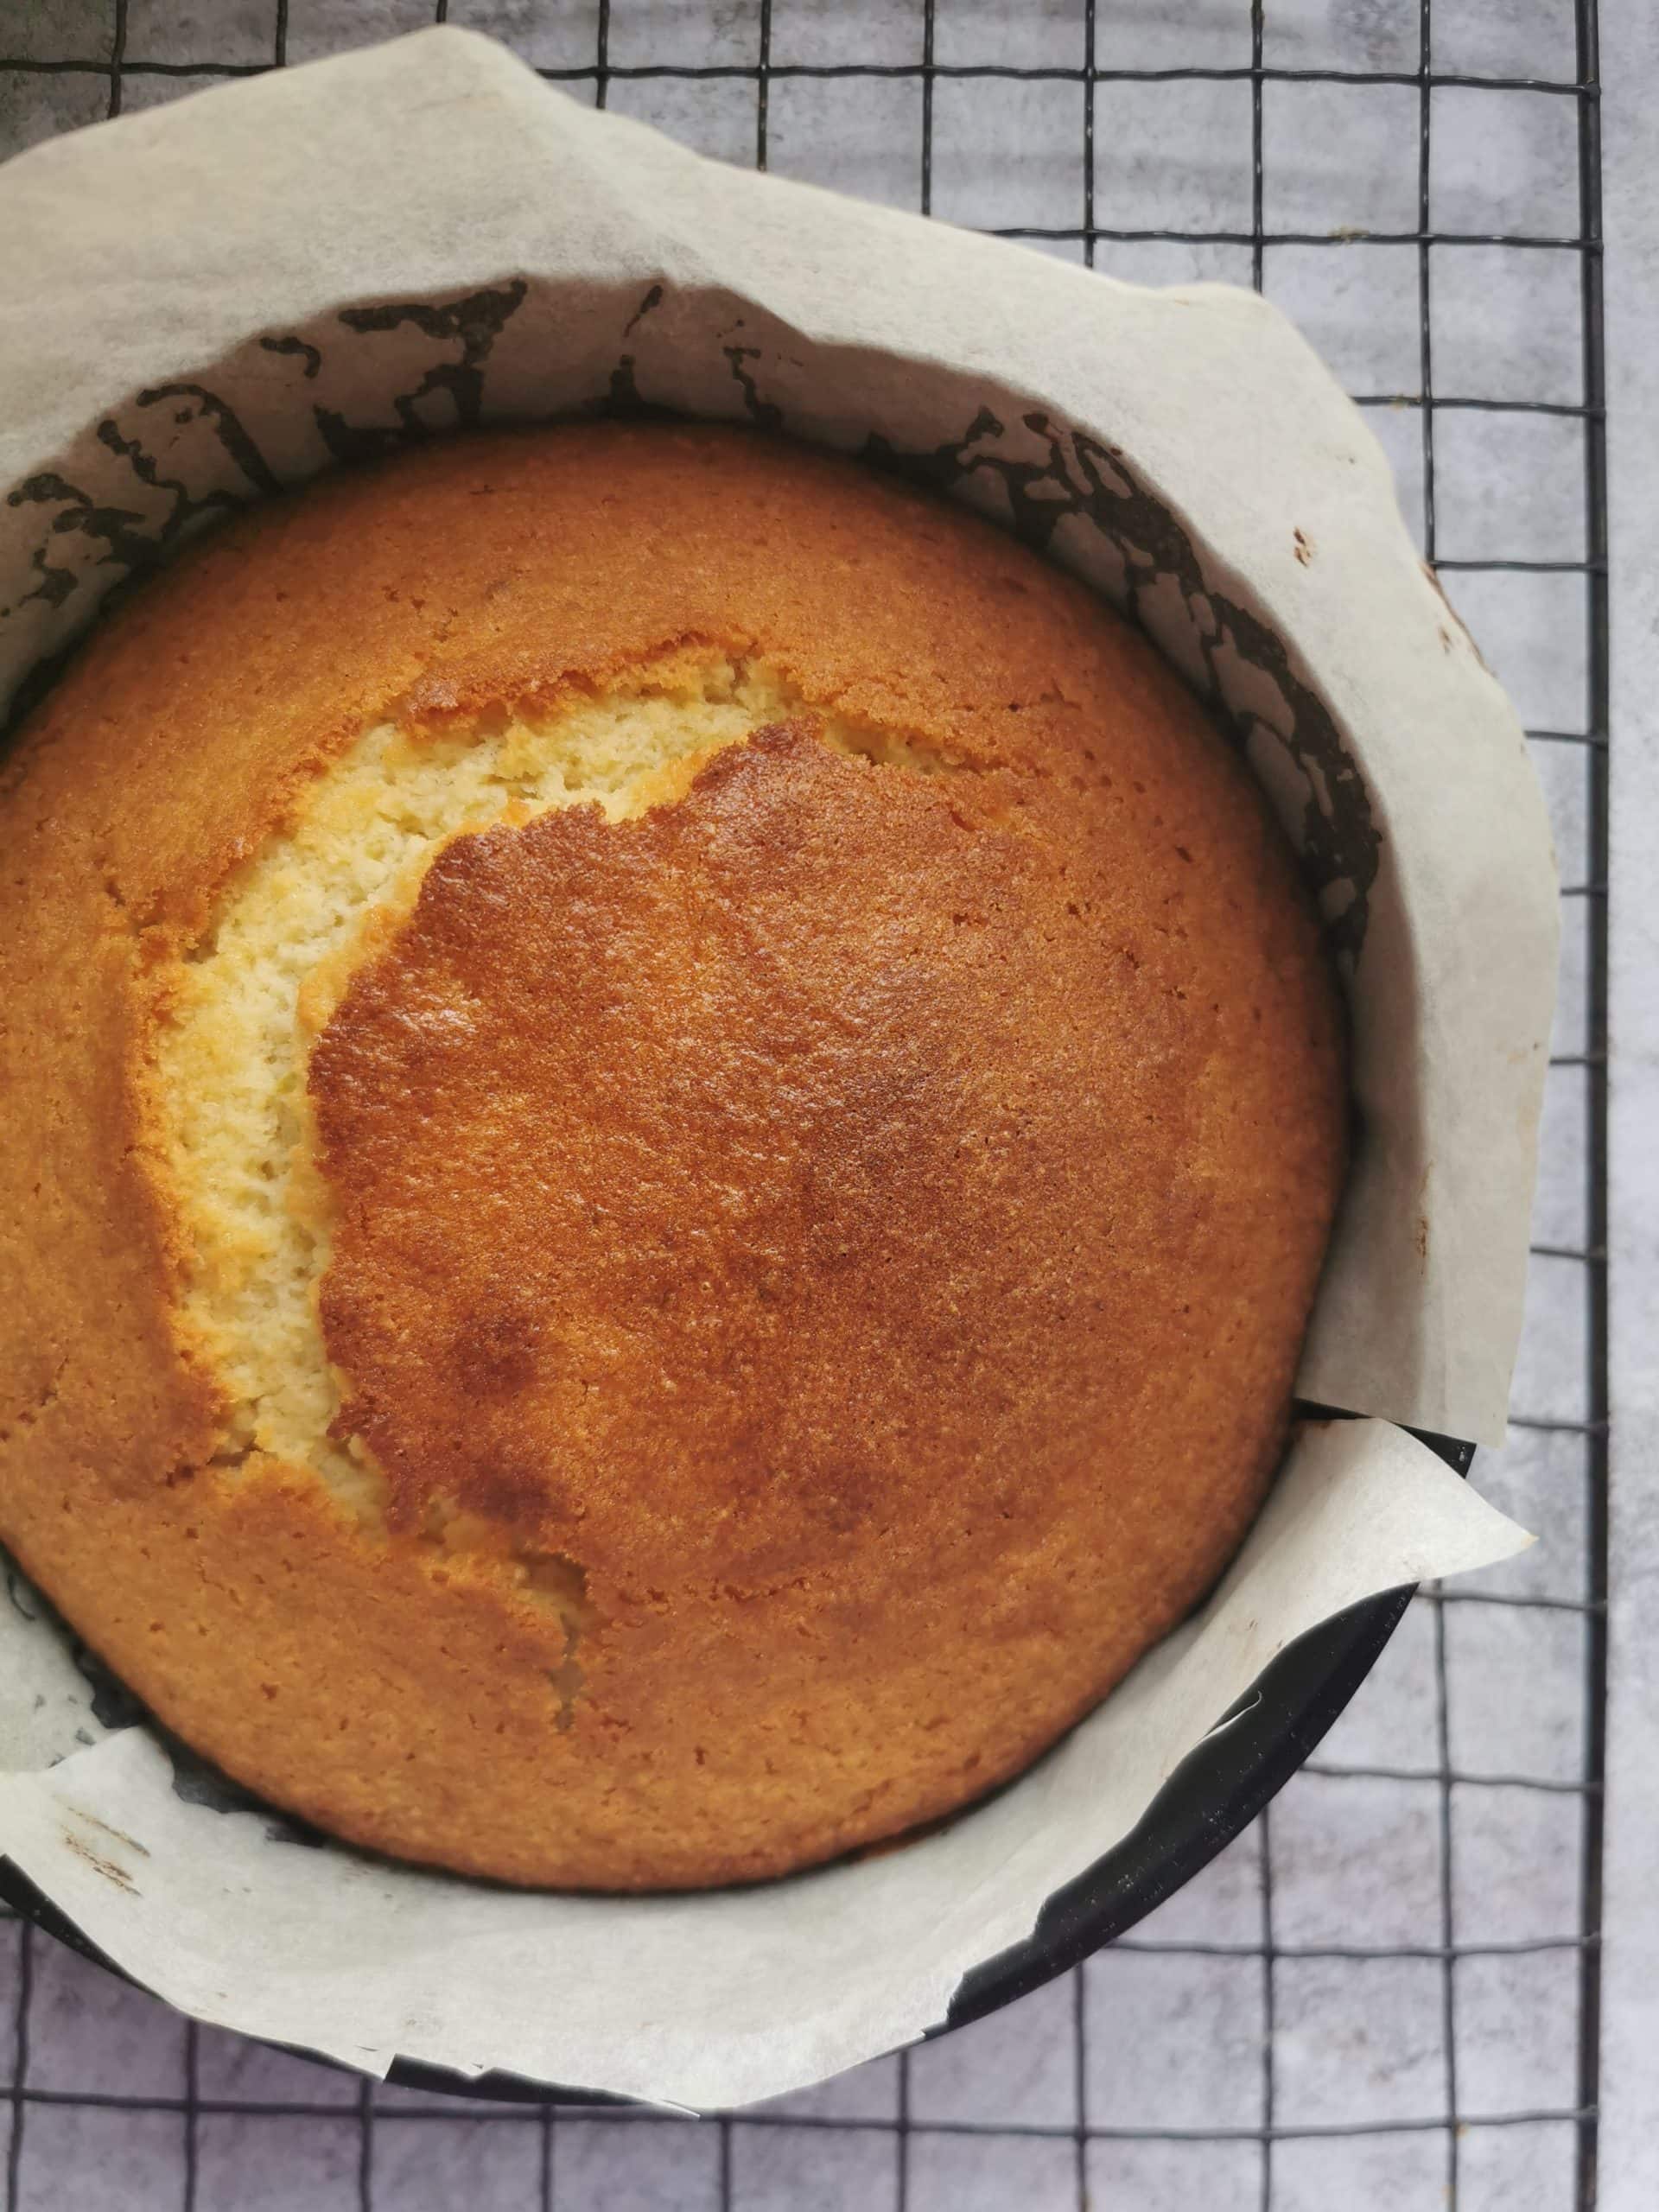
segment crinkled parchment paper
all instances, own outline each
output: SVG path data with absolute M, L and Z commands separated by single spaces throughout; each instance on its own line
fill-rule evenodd
M 1394 1422 L 1487 1441 L 1500 1435 L 1520 1311 L 1557 925 L 1546 817 L 1515 716 L 1408 543 L 1383 459 L 1356 412 L 1283 319 L 1251 295 L 1212 286 L 1157 292 L 1116 284 L 1023 250 L 698 160 L 637 125 L 579 108 L 485 40 L 441 29 L 80 132 L 19 157 L 0 185 L 0 696 L 80 631 L 104 591 L 224 511 L 415 435 L 483 421 L 645 408 L 751 420 L 894 465 L 988 512 L 1126 606 L 1230 723 L 1306 859 L 1350 995 L 1363 1140 L 1300 1376 L 1306 1397 L 1375 1418 L 1307 1429 L 1221 1591 L 1024 1780 L 939 1834 L 886 1856 L 740 1893 L 619 1901 L 512 1893 L 315 1847 L 162 1747 L 19 1580 L 0 1611 L 0 1848 L 137 1978 L 200 2017 L 383 2069 L 398 2053 L 473 2072 L 492 2067 L 700 2107 L 781 2093 L 887 2049 L 940 2019 L 963 1972 L 1028 1932 L 1046 1897 L 1129 1830 L 1166 1776 L 1293 1637 L 1369 1593 L 1501 1559 L 1527 1541 Z

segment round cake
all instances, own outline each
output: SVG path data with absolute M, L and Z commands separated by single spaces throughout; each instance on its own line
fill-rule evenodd
M 0 785 L 0 1007 L 7 1139 L 0 1152 L 0 1541 L 163 1724 L 265 1797 L 365 1847 L 516 1883 L 614 1889 L 704 1885 L 795 1869 L 933 1821 L 1017 1772 L 1091 1707 L 1211 1585 L 1256 1510 L 1284 1443 L 1294 1374 L 1343 1174 L 1345 1096 L 1336 992 L 1288 849 L 1228 744 L 1143 639 L 1089 593 L 992 527 L 850 463 L 723 428 L 590 424 L 437 442 L 252 512 L 195 547 L 103 624 L 26 728 Z

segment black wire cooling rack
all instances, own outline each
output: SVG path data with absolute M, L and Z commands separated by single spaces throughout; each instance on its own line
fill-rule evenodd
M 72 2204 L 397 2212 L 470 2201 L 486 2212 L 597 2206 L 903 2208 L 1188 2208 L 1594 2206 L 1596 2190 L 1606 1569 L 1606 1092 L 1608 609 L 1598 45 L 1596 0 L 1057 0 L 1025 10 L 979 0 L 0 0 L 0 150 L 188 90 L 448 19 L 497 33 L 576 96 L 651 114 L 710 151 L 867 190 L 1129 276 L 1228 273 L 1269 291 L 1286 249 L 1354 260 L 1386 247 L 1415 328 L 1391 381 L 1354 393 L 1389 447 L 1427 557 L 1479 635 L 1560 630 L 1546 669 L 1514 647 L 1529 739 L 1557 815 L 1571 990 L 1553 1059 L 1534 1291 L 1541 1325 L 1522 1362 L 1510 1450 L 1476 1469 L 1487 1494 L 1556 1532 L 1562 1564 L 1424 1594 L 1361 1705 L 1276 1803 L 1189 1891 L 1084 1968 L 961 2034 L 757 2113 L 712 2123 L 456 2101 L 362 2083 L 181 2021 L 9 1914 L 0 1917 L 0 1993 L 10 1986 L 11 2049 L 0 2038 L 7 2212 Z M 1466 500 L 1471 420 L 1498 474 L 1531 466 L 1533 425 L 1554 423 L 1574 471 L 1573 544 L 1446 550 L 1446 485 Z M 1323 228 L 1275 197 L 1274 104 L 1316 86 L 1351 108 L 1321 110 L 1321 161 L 1339 180 L 1345 150 L 1331 118 L 1352 115 L 1357 160 L 1387 137 L 1395 212 Z M 1558 216 L 1539 224 L 1441 222 L 1437 145 L 1491 130 L 1499 186 L 1535 145 L 1568 166 Z M 1236 86 L 1236 213 L 1159 203 L 1179 88 Z M 1476 265 L 1529 328 L 1554 331 L 1572 358 L 1530 391 L 1531 359 L 1486 353 L 1493 389 L 1445 368 L 1442 316 Z M 941 205 L 942 105 L 958 146 L 966 88 L 1001 86 L 1001 133 L 964 200 L 960 151 Z M 1017 180 L 1024 153 L 1073 165 L 1076 220 L 989 222 L 987 213 L 1030 213 Z M 1530 1718 L 1513 1756 L 1491 1687 Z M 1116 209 L 1171 219 L 1113 226 Z

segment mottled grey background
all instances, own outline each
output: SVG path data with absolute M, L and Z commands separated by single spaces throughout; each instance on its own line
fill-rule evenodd
M 0 1918 L 0 2142 L 9 2212 L 1257 2212 L 1569 2211 L 1593 2139 L 1580 2047 L 1593 1907 L 1594 1753 L 1585 1694 L 1599 1621 L 1588 1507 L 1603 1446 L 1586 1150 L 1597 1084 L 1593 782 L 1605 734 L 1592 722 L 1580 137 L 1573 0 L 1264 0 L 1257 56 L 1248 0 L 449 0 L 448 18 L 493 32 L 569 87 L 728 160 L 770 168 L 975 226 L 1037 232 L 1031 245 L 1140 282 L 1261 279 L 1362 401 L 1397 471 L 1403 510 L 1525 721 L 1556 826 L 1566 940 L 1529 1311 L 1507 1446 L 1477 1460 L 1478 1486 L 1543 1539 L 1522 1559 L 1414 1605 L 1375 1675 L 1308 1769 L 1210 1870 L 1109 1954 L 982 2025 L 729 2123 L 544 2115 L 378 2089 L 184 2022 L 14 1922 Z M 395 35 L 446 12 L 423 0 L 0 0 L 0 151 L 257 69 Z

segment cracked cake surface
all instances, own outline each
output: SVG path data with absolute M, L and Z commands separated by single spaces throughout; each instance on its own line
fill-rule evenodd
M 1340 1185 L 1346 1107 L 1335 989 L 1286 845 L 1232 752 L 1171 672 L 1111 610 L 988 524 L 844 461 L 724 428 L 591 424 L 441 442 L 331 480 L 216 531 L 103 624 L 26 728 L 0 783 L 0 1046 L 11 1136 L 0 1158 L 0 1540 L 159 1718 L 241 1781 L 340 1835 L 401 1855 L 521 1882 L 602 1888 L 697 1885 L 787 1872 L 936 1819 L 1025 1767 L 1203 1595 L 1240 1541 L 1282 1448 L 1296 1360 Z

